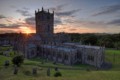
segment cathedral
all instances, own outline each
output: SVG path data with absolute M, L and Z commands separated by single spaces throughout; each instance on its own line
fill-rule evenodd
M 87 64 L 92 65 L 96 67 L 100 68 L 104 62 L 104 54 L 105 48 L 100 46 L 80 45 L 82 44 L 76 43 L 71 43 L 70 41 L 70 37 L 64 34 L 55 35 L 54 32 L 54 10 L 52 13 L 48 10 L 49 11 L 46 11 L 42 8 L 41 12 L 39 9 L 36 11 L 35 12 L 36 30 L 36 33 L 25 38 L 19 40 L 18 44 L 17 42 L 18 47 L 18 51 L 22 53 L 23 53 L 26 58 L 40 57 L 56 62 L 61 63 L 67 65 L 73 65 L 77 63 L 80 64 Z

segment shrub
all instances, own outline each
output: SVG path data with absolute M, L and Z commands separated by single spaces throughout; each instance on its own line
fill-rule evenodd
M 0 52 L 0 55 L 3 55 L 3 52 Z
M 56 61 L 54 61 L 53 63 L 55 66 L 56 62 Z
M 54 75 L 55 77 L 59 77 L 62 76 L 61 72 L 56 72 Z
M 10 65 L 9 59 L 8 61 L 7 59 L 4 63 L 4 66 L 7 67 Z
M 23 64 L 24 58 L 22 55 L 18 55 L 20 56 L 15 56 L 12 60 L 13 64 L 19 66 L 17 67 L 21 66 L 22 62 Z

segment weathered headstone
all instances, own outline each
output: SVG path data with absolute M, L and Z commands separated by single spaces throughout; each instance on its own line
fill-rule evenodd
M 58 71 L 58 67 L 55 67 L 55 71 Z
M 17 74 L 18 72 L 18 67 L 16 65 L 14 68 L 13 74 Z
M 50 68 L 48 68 L 47 71 L 47 76 L 50 76 Z
M 32 70 L 32 74 L 35 75 L 37 74 L 37 68 L 33 68 Z

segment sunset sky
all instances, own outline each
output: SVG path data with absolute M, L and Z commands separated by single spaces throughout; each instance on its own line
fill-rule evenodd
M 0 33 L 22 32 L 23 33 L 34 33 L 35 31 L 35 18 L 34 20 L 35 14 L 34 16 L 35 10 L 41 9 L 43 6 L 45 10 L 51 9 L 50 10 L 50 12 L 53 12 L 54 9 L 55 14 L 54 19 L 55 17 L 54 26 L 54 30 L 55 34 L 57 32 L 78 33 L 120 33 L 120 0 L 0 0 Z

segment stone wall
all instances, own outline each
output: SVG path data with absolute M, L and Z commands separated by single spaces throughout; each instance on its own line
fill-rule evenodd
M 84 46 L 80 45 L 74 45 L 74 48 L 72 45 L 68 47 L 65 45 L 61 46 L 49 45 L 42 45 L 41 47 L 43 51 L 42 50 L 42 54 L 43 54 L 45 55 L 41 57 L 43 57 L 57 62 L 70 65 L 74 64 L 78 62 L 80 64 L 87 64 L 92 65 L 96 67 L 100 68 L 104 61 L 104 48 L 102 47 Z
M 85 45 L 81 45 L 73 43 L 67 43 L 63 44 L 66 46 L 66 45 L 76 48 L 78 52 L 77 53 L 82 55 L 80 55 L 81 57 L 81 62 L 84 64 L 89 64 L 94 66 L 100 68 L 101 66 L 104 62 L 104 54 L 105 48 L 104 47 L 96 46 Z M 78 59 L 77 60 L 78 62 Z
M 76 49 L 71 49 L 59 46 L 47 45 L 43 45 L 41 46 L 42 50 L 42 54 L 44 54 L 42 57 L 55 61 L 61 63 L 70 65 L 74 63 L 74 60 L 76 52 L 77 52 Z M 49 58 L 49 56 L 50 56 L 50 57 Z

